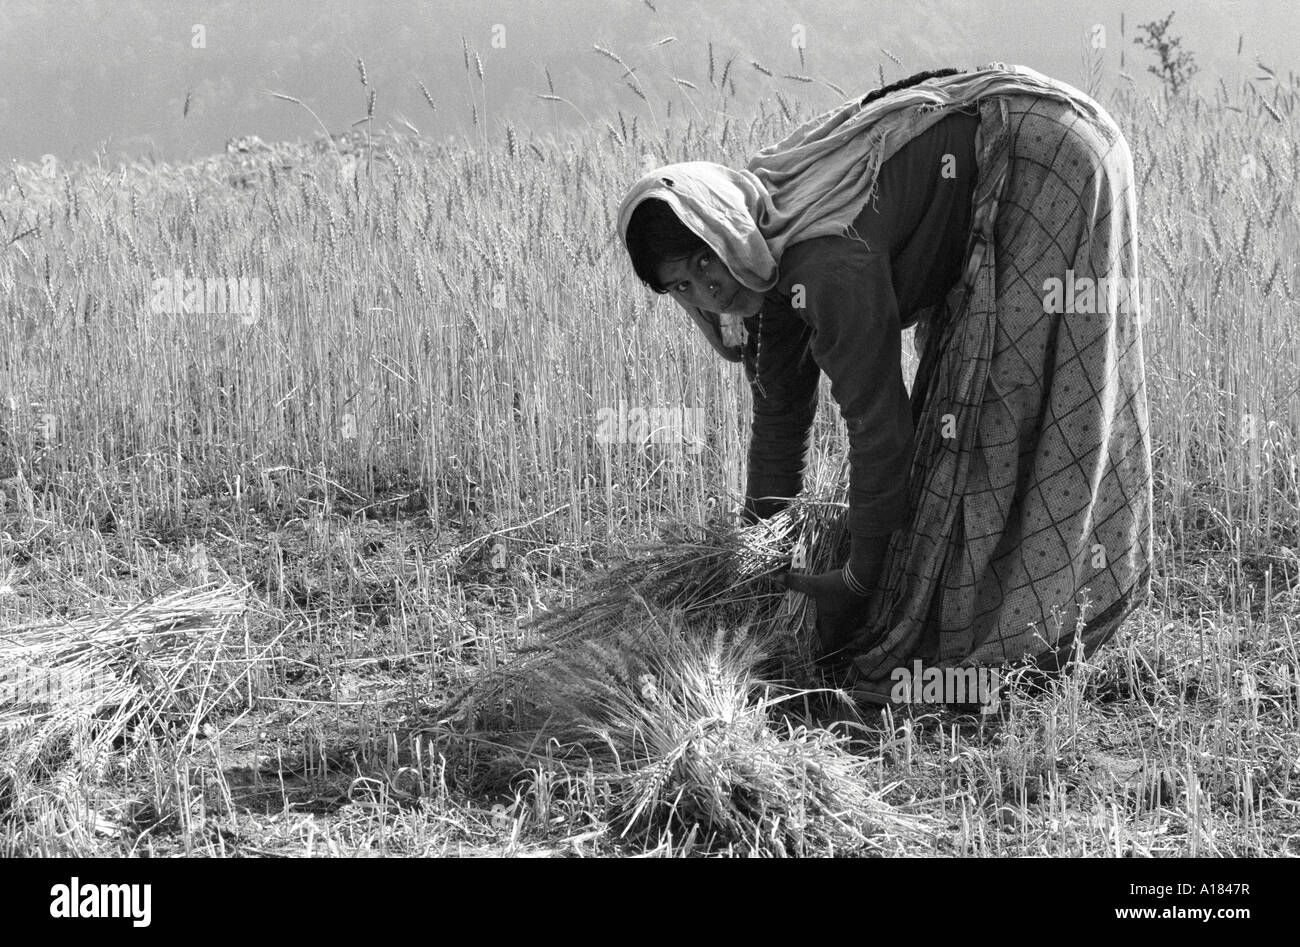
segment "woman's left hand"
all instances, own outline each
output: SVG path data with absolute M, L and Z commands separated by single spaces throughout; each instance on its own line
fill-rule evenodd
M 828 655 L 838 651 L 846 644 L 859 623 L 864 617 L 863 612 L 870 597 L 857 594 L 845 581 L 842 568 L 829 572 L 817 574 L 791 571 L 784 576 L 785 588 L 807 595 L 815 601 L 817 608 L 817 628 L 824 654 Z

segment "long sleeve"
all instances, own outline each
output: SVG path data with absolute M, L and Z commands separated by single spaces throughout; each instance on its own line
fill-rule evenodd
M 802 314 L 812 331 L 810 349 L 818 366 L 828 377 L 847 430 L 850 449 L 849 526 L 856 552 L 872 545 L 867 540 L 889 534 L 906 523 L 912 440 L 911 405 L 901 369 L 901 326 L 888 252 L 871 250 L 862 242 L 844 237 L 824 237 L 803 242 L 789 249 L 783 260 L 779 291 L 804 304 Z
M 800 493 L 810 456 L 812 427 L 817 407 L 820 369 L 809 348 L 813 330 L 779 299 L 769 296 L 761 320 L 761 334 L 757 318 L 746 321 L 751 334 L 744 361 L 753 396 L 753 415 L 747 465 L 746 512 L 750 517 L 766 518 L 785 506 L 787 499 Z

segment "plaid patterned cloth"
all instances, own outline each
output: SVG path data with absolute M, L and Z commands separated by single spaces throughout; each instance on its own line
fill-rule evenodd
M 910 475 L 910 526 L 896 532 L 864 627 L 848 647 L 862 691 L 876 693 L 893 669 L 919 659 L 931 666 L 1018 664 L 1027 661 L 1056 671 L 1079 645 L 1085 655 L 1110 638 L 1121 621 L 1150 591 L 1152 479 L 1138 289 L 1134 177 L 1130 149 L 1111 119 L 1086 117 L 1068 104 L 1040 96 L 1010 93 L 981 99 L 974 234 L 965 278 L 917 334 L 923 353 L 913 393 L 916 447 Z

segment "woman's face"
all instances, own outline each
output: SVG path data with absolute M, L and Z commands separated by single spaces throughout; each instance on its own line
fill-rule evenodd
M 687 258 L 661 262 L 656 271 L 657 280 L 679 302 L 711 312 L 747 317 L 756 315 L 762 307 L 764 296 L 738 282 L 728 269 L 711 249 L 704 248 Z

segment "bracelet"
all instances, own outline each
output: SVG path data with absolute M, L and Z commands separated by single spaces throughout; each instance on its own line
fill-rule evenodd
M 841 570 L 842 577 L 846 586 L 853 592 L 859 596 L 866 597 L 870 595 L 870 592 L 853 574 L 847 564 Z

